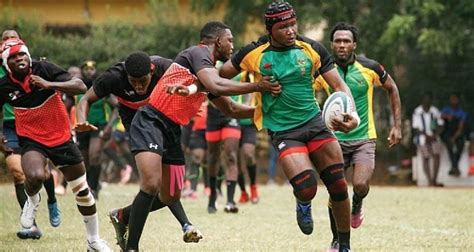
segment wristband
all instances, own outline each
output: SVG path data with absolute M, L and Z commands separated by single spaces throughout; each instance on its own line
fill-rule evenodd
M 197 91 L 197 86 L 194 84 L 190 84 L 192 85 L 187 86 L 187 88 L 189 92 L 190 96 L 192 94 L 195 94 Z

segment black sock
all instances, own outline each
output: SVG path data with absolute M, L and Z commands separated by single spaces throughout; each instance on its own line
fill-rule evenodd
M 360 195 L 355 192 L 354 191 L 353 198 L 353 204 L 358 204 L 362 203 L 363 199 L 365 198 L 368 193 L 367 193 L 364 195 Z
M 216 191 L 217 183 L 217 178 L 215 176 L 211 176 L 210 179 L 210 185 L 211 193 L 209 199 L 209 205 L 207 206 L 215 206 L 215 204 L 217 197 L 217 189 Z
M 120 221 L 126 225 L 130 224 L 129 223 L 131 210 L 132 209 L 132 205 L 128 205 L 127 207 L 122 208 L 122 216 Z M 150 211 L 151 212 L 158 210 L 166 206 L 159 198 L 160 197 L 155 197 L 151 206 Z
M 89 169 L 87 171 L 87 181 L 90 187 L 96 194 L 99 188 L 99 182 L 101 170 L 101 166 L 99 165 L 90 165 Z
M 350 249 L 350 231 L 346 232 L 338 232 L 339 246 L 339 251 L 341 251 L 345 248 Z
M 200 164 L 198 163 L 194 163 L 193 161 L 190 166 L 189 179 L 191 182 L 191 190 L 196 191 L 197 189 L 198 180 L 199 176 L 199 170 Z
M 240 189 L 242 192 L 246 192 L 245 185 L 245 178 L 243 174 L 239 174 L 238 177 L 238 184 L 240 188 Z
M 182 227 L 186 224 L 191 224 L 188 219 L 183 207 L 181 203 L 182 202 L 178 200 L 168 207 L 172 213 L 179 222 Z
M 210 184 L 208 172 L 207 165 L 203 164 L 202 163 L 202 167 L 201 165 L 203 172 L 203 180 L 205 187 L 210 187 Z
M 256 170 L 256 166 L 255 164 L 253 165 L 248 165 L 247 167 L 249 175 L 250 180 L 250 184 L 253 185 L 257 184 L 256 183 L 256 177 L 257 173 L 256 175 L 257 168 Z
M 154 196 L 146 193 L 140 190 L 133 203 L 131 208 L 129 224 L 129 229 L 127 244 L 126 249 L 134 249 L 138 250 L 138 244 L 148 215 L 151 208 Z
M 227 202 L 230 203 L 234 203 L 235 205 L 234 198 L 236 184 L 236 181 L 229 181 L 228 179 L 227 184 Z
M 49 203 L 47 204 L 51 204 L 56 202 L 55 192 L 54 189 L 55 189 L 53 176 L 51 175 L 49 179 L 43 182 L 44 187 L 46 191 L 48 198 L 47 202 Z
M 331 231 L 333 236 L 332 241 L 337 241 L 338 239 L 338 235 L 337 228 L 334 216 L 333 215 L 331 207 L 328 206 L 328 212 L 330 221 L 330 225 Z
M 16 197 L 21 209 L 23 208 L 25 203 L 27 199 L 27 196 L 24 188 L 24 184 L 22 183 L 20 184 L 15 184 L 15 187 Z

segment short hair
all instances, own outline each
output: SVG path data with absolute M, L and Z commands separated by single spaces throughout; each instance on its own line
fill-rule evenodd
M 206 23 L 202 28 L 200 32 L 200 41 L 214 39 L 226 29 L 230 29 L 231 28 L 227 25 L 221 22 L 217 21 L 213 21 Z
M 135 78 L 139 78 L 144 76 L 150 72 L 151 59 L 147 53 L 141 51 L 137 51 L 137 52 L 132 53 L 126 58 L 125 63 L 125 69 L 128 75 L 133 77 Z
M 354 26 L 350 24 L 343 22 L 338 22 L 332 29 L 330 35 L 330 41 L 333 41 L 335 32 L 339 30 L 348 30 L 352 33 L 353 37 L 353 42 L 357 42 L 358 34 L 358 29 Z

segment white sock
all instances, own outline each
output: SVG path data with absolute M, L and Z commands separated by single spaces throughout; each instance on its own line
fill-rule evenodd
M 99 231 L 97 213 L 94 214 L 89 216 L 83 216 L 83 218 L 86 228 L 87 236 L 87 240 L 90 242 L 92 242 L 100 239 L 98 231 Z
M 33 205 L 38 205 L 41 199 L 39 193 L 34 194 L 33 196 L 29 196 L 27 193 L 28 201 Z

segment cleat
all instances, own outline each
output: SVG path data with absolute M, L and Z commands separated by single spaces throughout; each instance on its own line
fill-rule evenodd
M 238 213 L 238 208 L 235 204 L 235 203 L 228 202 L 225 207 L 224 210 L 227 213 Z
M 113 209 L 108 213 L 111 222 L 115 230 L 116 237 L 117 243 L 124 252 L 126 249 L 128 226 L 123 223 L 119 220 L 119 209 Z
M 190 195 L 189 197 L 193 200 L 196 200 L 198 197 L 198 193 L 195 191 L 193 191 Z
M 133 168 L 132 170 L 132 168 L 128 163 L 120 172 L 120 184 L 125 184 L 129 182 L 131 178 Z
M 30 228 L 23 228 L 16 233 L 17 237 L 21 239 L 35 239 L 33 240 L 39 239 L 42 237 L 42 233 L 36 225 L 34 225 Z
M 189 243 L 193 242 L 194 243 L 198 243 L 203 237 L 201 232 L 196 228 L 190 224 L 188 224 L 186 223 L 183 227 L 183 233 L 184 231 L 183 240 L 184 242 Z
M 23 228 L 30 228 L 33 226 L 37 211 L 39 207 L 39 202 L 41 201 L 41 197 L 39 195 L 40 199 L 37 205 L 31 204 L 29 200 L 26 200 L 25 204 L 22 210 L 20 218 L 20 221 Z
M 239 201 L 239 203 L 243 204 L 248 202 L 249 201 L 249 197 L 247 193 L 248 192 L 242 191 L 241 194 Z
M 327 250 L 326 248 L 326 252 L 338 252 L 339 250 L 339 244 L 337 240 L 333 240 L 331 243 L 330 247 Z
M 205 187 L 204 189 L 204 193 L 206 196 L 210 196 L 211 192 L 210 187 Z
M 87 241 L 88 244 L 87 249 L 88 252 L 96 251 L 101 252 L 109 252 L 113 251 L 111 249 L 104 240 L 96 240 L 92 242 Z
M 364 215 L 362 209 L 362 202 L 359 204 L 353 204 L 352 208 L 351 219 L 351 227 L 355 229 L 359 227 L 362 223 L 364 219 Z
M 259 201 L 258 190 L 257 185 L 251 185 L 251 195 L 250 199 L 253 204 L 257 204 Z
M 58 207 L 57 202 L 53 202 L 55 203 L 48 203 L 49 217 L 49 219 L 51 226 L 56 227 L 57 227 L 60 225 L 61 221 L 61 213 Z
M 297 222 L 300 229 L 304 234 L 308 235 L 312 233 L 313 231 L 313 222 L 311 210 L 311 204 L 304 205 L 298 202 L 297 201 L 297 206 L 296 210 L 297 214 Z
M 213 214 L 217 212 L 217 208 L 215 206 L 211 205 L 212 206 L 208 206 L 207 210 L 209 214 Z

